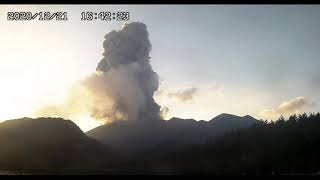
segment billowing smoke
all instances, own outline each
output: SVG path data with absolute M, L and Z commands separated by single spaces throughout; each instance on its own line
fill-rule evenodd
M 131 22 L 133 23 L 124 24 L 121 30 L 114 30 L 105 35 L 103 59 L 99 62 L 95 73 L 83 80 L 80 84 L 88 95 L 90 100 L 82 101 L 81 97 L 77 99 L 67 100 L 73 102 L 73 104 L 80 104 L 87 103 L 85 107 L 89 109 L 90 116 L 105 122 L 112 122 L 120 120 L 155 120 L 160 119 L 160 106 L 156 104 L 153 98 L 154 93 L 158 88 L 159 84 L 158 75 L 151 69 L 149 53 L 151 50 L 151 44 L 149 40 L 147 28 L 145 24 L 138 22 Z
M 160 115 L 162 119 L 167 119 L 168 115 L 170 111 L 171 110 L 167 107 L 166 106 L 162 106 L 161 108 L 161 112 Z
M 158 88 L 159 82 L 157 74 L 151 69 L 149 53 L 151 49 L 151 45 L 148 36 L 147 26 L 144 23 L 134 22 L 129 24 L 125 24 L 120 31 L 112 31 L 105 36 L 105 40 L 103 44 L 104 50 L 104 57 L 99 63 L 96 69 L 98 72 L 84 81 L 85 84 L 92 92 L 97 93 L 97 106 L 93 108 L 92 115 L 98 119 L 104 119 L 113 121 L 120 119 L 140 120 L 145 119 L 158 119 L 160 107 L 156 104 L 153 98 L 153 94 Z M 109 102 L 106 104 L 100 104 L 104 101 Z

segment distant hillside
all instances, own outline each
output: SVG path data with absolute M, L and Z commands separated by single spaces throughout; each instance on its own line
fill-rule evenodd
M 320 168 L 320 113 L 308 115 L 304 114 L 290 116 L 286 121 L 283 117 L 274 122 L 259 121 L 249 116 L 242 117 L 226 114 L 219 115 L 210 121 L 196 121 L 192 119 L 185 119 L 173 118 L 168 121 L 133 121 L 119 122 L 106 126 L 102 126 L 89 133 L 99 132 L 104 143 L 113 146 L 113 150 L 88 137 L 71 121 L 54 118 L 45 118 L 33 119 L 27 118 L 6 121 L 0 124 L 0 174 L 196 174 L 233 175 L 250 174 L 254 175 L 291 174 L 320 174 Z
M 42 173 L 59 173 L 82 172 L 84 173 L 98 170 L 104 162 L 102 160 L 108 150 L 106 147 L 95 140 L 88 137 L 71 121 L 58 118 L 41 118 L 37 119 L 25 118 L 20 119 L 10 120 L 0 123 L 0 168 L 3 170 L 7 169 L 16 171 Z
M 204 121 L 197 121 L 193 119 L 189 119 L 173 118 L 167 121 L 162 120 L 146 122 L 148 121 L 134 121 L 118 122 L 111 124 L 98 127 L 86 133 L 88 136 L 96 139 L 102 143 L 120 150 L 141 150 L 150 148 L 154 148 L 162 144 L 186 144 L 203 143 L 208 139 L 232 130 L 232 129 L 245 128 L 251 126 L 259 121 L 250 116 L 241 117 L 227 114 L 221 114 L 208 122 Z
M 303 174 L 308 174 L 319 175 L 320 173 L 320 113 L 315 114 L 310 114 L 292 115 L 287 119 L 281 118 L 274 122 L 266 122 L 260 121 L 249 128 L 236 130 L 225 134 L 209 141 L 204 144 L 186 146 L 175 152 L 169 152 L 151 151 L 140 157 L 145 159 L 145 163 L 141 167 L 132 166 L 132 171 L 149 171 L 155 173 L 177 173 L 231 175 L 241 175 L 246 174 L 257 175 L 288 174 L 286 175 Z
M 235 129 L 244 128 L 248 127 L 259 121 L 257 120 L 251 116 L 248 115 L 241 117 L 235 115 L 223 113 L 215 117 L 209 121 L 209 124 L 214 125 L 212 126 L 218 127 L 220 131 L 227 131 L 231 129 Z

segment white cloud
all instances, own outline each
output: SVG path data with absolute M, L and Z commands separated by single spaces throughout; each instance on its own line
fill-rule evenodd
M 286 101 L 282 103 L 278 106 L 276 108 L 266 109 L 260 112 L 260 116 L 264 117 L 262 118 L 272 119 L 276 119 L 280 117 L 282 115 L 286 116 L 303 112 L 307 106 L 308 107 L 315 106 L 315 103 L 309 102 L 304 98 L 305 97 L 300 96 L 298 97 L 297 97 L 288 101 Z
M 175 92 L 169 93 L 168 94 L 169 97 L 172 98 L 176 99 L 184 103 L 192 101 L 196 92 L 198 91 L 198 89 L 194 87 L 189 88 L 181 89 L 180 89 Z

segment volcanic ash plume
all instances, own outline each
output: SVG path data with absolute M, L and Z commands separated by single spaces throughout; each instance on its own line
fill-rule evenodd
M 95 72 L 81 82 L 81 86 L 85 89 L 87 94 L 90 94 L 90 101 L 86 100 L 83 102 L 81 98 L 70 100 L 77 104 L 81 104 L 86 103 L 86 106 L 89 110 L 91 116 L 97 119 L 107 122 L 111 122 L 119 120 L 153 120 L 160 119 L 160 107 L 154 102 L 153 95 L 158 88 L 159 82 L 157 74 L 151 69 L 149 53 L 151 49 L 151 45 L 148 36 L 147 28 L 145 24 L 137 22 L 127 24 L 124 24 L 121 30 L 116 31 L 114 30 L 106 34 L 104 44 L 103 42 L 104 51 L 103 56 L 105 57 L 99 62 Z

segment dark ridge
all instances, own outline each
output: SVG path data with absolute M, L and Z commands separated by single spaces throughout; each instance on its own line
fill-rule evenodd
M 209 122 L 212 121 L 227 120 L 238 119 L 241 117 L 234 115 L 225 113 L 221 113 L 223 114 L 218 115 L 209 121 Z
M 79 127 L 75 125 L 72 121 L 59 118 L 39 118 L 35 119 L 29 118 L 22 118 L 20 119 L 8 120 L 0 124 L 0 169 L 4 170 L 7 169 L 18 172 L 47 173 L 53 173 L 88 172 L 99 170 L 104 163 L 105 155 L 110 150 L 97 141 L 86 136 Z
M 204 121 L 197 121 L 193 119 L 185 119 L 174 117 L 166 121 L 164 120 L 151 122 L 143 121 L 128 121 L 118 122 L 108 125 L 104 125 L 91 130 L 85 133 L 90 137 L 94 138 L 106 145 L 122 150 L 130 151 L 141 150 L 157 147 L 161 144 L 168 142 L 179 144 L 203 143 L 208 139 L 217 136 L 234 129 L 249 127 L 259 121 L 249 116 L 241 117 L 229 114 L 221 114 L 208 122 Z

